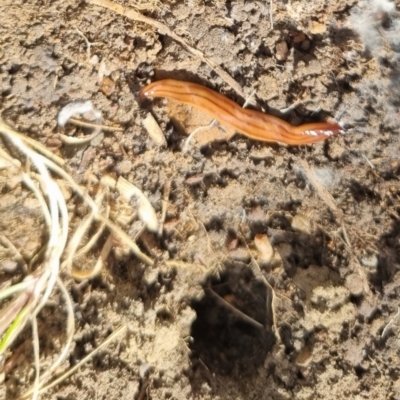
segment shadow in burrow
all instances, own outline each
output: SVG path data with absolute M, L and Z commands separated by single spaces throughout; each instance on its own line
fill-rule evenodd
M 380 236 L 377 242 L 377 247 L 379 251 L 378 256 L 378 265 L 367 265 L 372 282 L 382 290 L 384 285 L 388 282 L 391 282 L 396 273 L 399 271 L 400 263 L 400 220 L 398 219 L 393 221 L 389 230 Z
M 193 302 L 192 306 L 196 312 L 197 318 L 192 326 L 191 336 L 195 339 L 191 345 L 193 369 L 192 385 L 194 390 L 201 384 L 202 379 L 209 380 L 212 387 L 213 373 L 217 376 L 230 376 L 234 385 L 236 377 L 252 376 L 258 373 L 259 368 L 263 367 L 268 354 L 275 344 L 275 336 L 272 330 L 272 322 L 271 289 L 261 280 L 255 278 L 249 266 L 238 262 L 228 261 L 219 279 L 210 279 L 204 284 L 205 294 L 201 301 Z M 306 270 L 313 264 L 312 272 L 315 276 L 319 267 L 326 267 L 323 272 L 307 284 L 307 290 L 313 291 L 312 285 L 337 285 L 343 283 L 338 270 L 343 262 L 327 244 L 328 239 L 323 231 L 316 229 L 313 234 L 294 232 L 290 227 L 290 222 L 283 213 L 279 213 L 264 223 L 250 224 L 249 228 L 253 234 L 267 232 L 276 252 L 281 253 L 284 272 L 283 278 L 289 282 L 296 282 L 297 273 L 301 270 Z M 277 321 L 277 326 L 289 359 L 295 359 L 291 326 L 283 322 Z M 295 284 L 296 297 L 304 299 L 297 304 L 292 303 L 293 311 L 297 312 L 299 319 L 304 315 L 302 305 L 306 298 L 305 290 Z M 273 272 L 268 280 L 274 286 Z M 247 317 L 251 318 L 256 324 L 249 321 Z M 235 312 L 232 308 L 239 310 Z
M 193 301 L 192 306 L 198 316 L 192 326 L 191 335 L 194 341 L 191 345 L 193 370 L 195 376 L 200 368 L 221 376 L 250 376 L 256 373 L 258 368 L 263 365 L 267 354 L 275 344 L 275 336 L 272 330 L 272 311 L 271 304 L 272 292 L 263 281 L 255 278 L 253 272 L 244 263 L 228 261 L 225 265 L 225 271 L 217 278 L 209 278 L 204 285 L 204 295 L 201 300 Z

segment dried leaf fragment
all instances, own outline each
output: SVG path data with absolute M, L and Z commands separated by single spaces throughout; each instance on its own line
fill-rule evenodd
M 160 147 L 165 147 L 167 146 L 167 142 L 163 133 L 160 127 L 156 121 L 151 113 L 148 113 L 146 117 L 142 122 L 151 139 Z
M 138 215 L 140 219 L 144 224 L 147 229 L 152 232 L 157 233 L 159 224 L 158 223 L 156 212 L 150 202 L 141 190 L 129 182 L 125 178 L 120 177 L 117 182 L 117 189 L 123 197 L 125 197 L 128 201 L 133 198 L 136 200 L 138 209 Z
M 310 234 L 311 230 L 311 222 L 309 218 L 305 215 L 301 214 L 298 214 L 293 217 L 292 221 L 291 226 L 294 231 Z
M 326 25 L 322 23 L 316 21 L 312 21 L 311 23 L 310 32 L 313 34 L 321 34 L 325 32 L 326 32 Z
M 257 234 L 254 239 L 254 243 L 257 249 L 260 254 L 260 260 L 262 263 L 269 264 L 271 263 L 274 253 L 273 247 L 272 246 L 266 234 Z
M 102 81 L 100 89 L 103 94 L 108 97 L 114 92 L 115 88 L 115 84 L 113 80 L 106 76 L 102 79 Z

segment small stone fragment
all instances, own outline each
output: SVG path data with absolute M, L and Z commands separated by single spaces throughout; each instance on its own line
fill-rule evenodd
M 190 186 L 194 186 L 198 185 L 202 183 L 204 178 L 204 174 L 199 174 L 188 177 L 184 182 Z
M 309 218 L 305 215 L 301 214 L 298 214 L 293 217 L 291 226 L 294 231 L 310 234 L 311 232 L 311 222 Z
M 330 310 L 336 310 L 343 306 L 343 305 L 347 303 L 349 293 L 347 288 L 341 287 L 329 287 L 317 286 L 313 291 L 311 299 L 310 299 L 312 304 L 318 307 L 325 307 Z
M 348 363 L 354 367 L 355 367 L 361 364 L 363 360 L 363 344 L 350 343 L 348 346 L 346 353 L 344 354 L 344 358 Z
M 234 260 L 242 262 L 247 263 L 249 262 L 251 258 L 249 253 L 246 249 L 242 248 L 239 248 L 229 251 L 229 257 Z
M 320 23 L 316 21 L 312 21 L 311 23 L 310 32 L 313 34 L 320 34 L 325 32 L 326 30 L 326 25 L 322 23 Z
M 306 38 L 306 35 L 305 34 L 301 32 L 297 32 L 293 37 L 293 42 L 295 43 L 299 43 L 303 42 Z
M 117 171 L 121 174 L 125 174 L 129 173 L 132 169 L 132 162 L 129 160 L 124 160 L 117 164 Z
M 16 272 L 18 265 L 17 261 L 9 259 L 5 260 L 0 263 L 0 270 L 6 273 L 12 274 Z
M 288 49 L 287 43 L 285 41 L 281 41 L 277 43 L 276 44 L 276 57 L 278 61 L 282 61 L 286 60 L 288 53 L 289 50 Z
M 364 316 L 364 318 L 369 319 L 374 315 L 377 310 L 377 308 L 376 307 L 371 305 L 367 300 L 363 300 L 359 308 L 359 310 L 360 314 Z
M 139 375 L 141 379 L 142 379 L 146 378 L 153 369 L 154 368 L 150 365 L 145 363 L 145 364 L 140 365 L 139 370 Z
M 262 160 L 273 159 L 274 157 L 274 155 L 272 151 L 269 147 L 264 147 L 260 148 L 253 148 L 250 150 L 249 157 L 254 160 L 258 161 Z
M 345 149 L 345 148 L 335 141 L 332 141 L 329 145 L 328 154 L 333 160 L 337 160 L 341 158 L 346 150 Z
M 99 57 L 96 55 L 94 55 L 90 58 L 89 63 L 89 64 L 93 65 L 97 65 L 99 62 Z
M 247 216 L 248 221 L 255 223 L 262 223 L 266 221 L 266 217 L 265 213 L 262 209 L 261 207 L 257 206 L 251 210 Z
M 311 349 L 307 346 L 300 350 L 296 359 L 296 364 L 302 366 L 307 366 L 312 360 L 312 353 Z
M 148 287 L 150 287 L 154 285 L 158 282 L 159 270 L 157 269 L 152 269 L 148 268 L 147 270 L 146 268 L 143 278 L 143 283 Z
M 273 247 L 272 246 L 267 236 L 268 235 L 261 234 L 257 234 L 254 239 L 254 243 L 260 255 L 259 257 L 260 261 L 264 264 L 270 264 L 272 260 L 274 253 Z
M 346 288 L 350 291 L 351 295 L 358 297 L 362 296 L 363 292 L 363 284 L 362 280 L 360 276 L 356 274 L 351 274 L 346 277 L 345 284 Z

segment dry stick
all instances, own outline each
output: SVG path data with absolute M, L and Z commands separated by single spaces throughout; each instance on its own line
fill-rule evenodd
M 137 11 L 131 8 L 126 8 L 120 5 L 107 0 L 88 0 L 88 4 L 97 5 L 106 8 L 130 19 L 146 23 L 154 27 L 161 33 L 170 37 L 181 45 L 186 50 L 191 54 L 195 56 L 208 65 L 229 85 L 239 94 L 244 98 L 247 97 L 239 84 L 225 71 L 216 63 L 204 56 L 204 54 L 200 51 L 191 46 L 179 36 L 173 32 L 170 28 L 161 23 L 143 15 Z
M 112 131 L 119 132 L 124 132 L 124 128 L 118 127 L 114 127 L 105 125 L 101 125 L 90 123 L 74 118 L 69 118 L 68 123 L 78 126 L 82 127 L 95 129 L 98 128 L 104 131 L 109 131 L 114 132 Z
M 223 298 L 216 293 L 210 288 L 205 288 L 204 291 L 205 293 L 210 295 L 211 296 L 222 305 L 228 308 L 234 313 L 238 315 L 242 319 L 257 328 L 260 329 L 264 330 L 264 326 L 260 323 L 247 315 L 238 309 L 228 302 Z
M 270 28 L 272 31 L 274 27 L 273 22 L 273 0 L 270 0 Z
M 398 310 L 396 314 L 388 323 L 383 330 L 381 336 L 381 338 L 385 339 L 386 336 L 390 327 L 393 325 L 395 319 L 399 317 L 400 317 L 400 307 L 398 307 Z
M 166 218 L 168 203 L 171 191 L 171 185 L 172 185 L 171 181 L 167 181 L 164 186 L 164 190 L 162 202 L 162 210 L 161 214 L 159 230 L 158 234 L 161 238 L 163 231 L 163 226 Z
M 75 324 L 73 306 L 72 301 L 65 286 L 59 277 L 57 279 L 57 284 L 65 301 L 67 310 L 67 326 L 66 331 L 67 339 L 65 345 L 60 353 L 57 358 L 41 377 L 40 382 L 40 386 L 43 386 L 45 382 L 49 380 L 52 374 L 61 363 L 65 360 L 68 355 L 70 347 L 72 342 L 75 329 Z
M 4 123 L 4 122 L 0 117 L 0 132 L 4 132 L 4 133 L 13 135 L 17 137 L 22 140 L 32 148 L 52 161 L 58 165 L 62 166 L 66 163 L 63 159 L 57 156 L 40 143 L 28 137 L 17 132 Z
M 311 168 L 306 160 L 300 160 L 300 165 L 302 166 L 307 177 L 319 196 L 327 205 L 337 219 L 340 224 L 343 222 L 343 214 L 341 210 L 339 210 L 332 196 L 318 180 L 314 172 Z
M 94 245 L 98 243 L 100 237 L 103 233 L 106 226 L 103 222 L 101 225 L 96 232 L 96 233 L 91 236 L 87 243 L 78 250 L 74 256 L 74 258 L 80 257 L 89 252 L 94 246 Z M 104 217 L 108 218 L 108 212 L 106 216 Z
M 343 241 L 347 247 L 354 262 L 351 269 L 357 273 L 363 282 L 363 289 L 368 300 L 370 301 L 371 305 L 374 304 L 374 296 L 369 286 L 366 274 L 357 257 L 353 252 L 344 222 L 344 213 L 336 205 L 334 198 L 318 180 L 314 172 L 305 160 L 301 160 L 300 163 L 303 168 L 306 175 L 309 180 L 321 199 L 325 202 L 341 226 L 341 230 L 343 235 Z
M 126 333 L 126 326 L 122 326 L 113 333 L 93 351 L 81 360 L 80 362 L 47 385 L 39 389 L 39 393 L 42 393 L 52 388 L 62 382 L 69 377 L 85 364 L 88 361 L 94 357 L 102 348 L 107 346 L 119 336 Z M 31 396 L 34 391 L 30 390 L 18 399 L 19 400 L 25 399 Z
M 90 142 L 98 136 L 101 132 L 101 130 L 96 130 L 96 131 L 89 135 L 82 137 L 74 137 L 61 134 L 59 134 L 59 138 L 60 138 L 62 142 L 68 145 L 82 145 L 86 144 Z
M 33 386 L 33 393 L 32 400 L 36 400 L 39 398 L 40 380 L 40 360 L 39 353 L 40 355 L 39 337 L 37 321 L 37 317 L 31 318 L 32 332 L 32 340 L 34 352 L 34 360 L 35 374 L 35 378 Z
M 69 241 L 66 251 L 67 256 L 64 262 L 62 263 L 61 268 L 66 268 L 70 274 L 74 268 L 74 260 L 77 256 L 78 247 L 82 244 L 84 236 L 86 235 L 89 229 L 92 224 L 94 217 L 96 213 L 93 211 L 85 217 L 82 222 L 75 231 Z M 99 210 L 103 201 L 106 191 L 103 189 L 97 193 L 95 202 Z
M 95 215 L 95 219 L 106 224 L 109 229 L 127 244 L 135 256 L 141 260 L 148 265 L 154 265 L 154 262 L 148 256 L 141 252 L 139 248 L 131 239 L 128 234 L 124 232 L 121 228 L 108 219 L 99 214 Z M 44 162 L 47 168 L 61 177 L 70 184 L 71 188 L 79 195 L 92 210 L 97 210 L 97 206 L 95 203 L 64 169 L 53 163 L 45 158 L 43 158 L 43 162 Z
M 23 271 L 26 276 L 28 273 L 28 268 L 26 263 L 22 255 L 19 251 L 14 245 L 11 240 L 7 238 L 7 237 L 4 233 L 0 232 L 0 243 L 5 247 L 12 251 L 14 253 L 14 257 L 15 259 L 19 264 Z
M 113 245 L 113 236 L 110 234 L 107 239 L 95 264 L 93 268 L 89 270 L 83 270 L 77 269 L 73 267 L 71 271 L 71 276 L 76 280 L 82 281 L 84 280 L 91 279 L 99 275 L 112 249 Z
M 83 33 L 77 28 L 75 28 L 76 32 L 83 38 L 85 42 L 87 47 L 86 52 L 87 50 L 87 55 L 89 61 L 90 59 L 91 51 L 91 47 L 93 43 L 89 42 L 89 41 Z
M 263 274 L 261 269 L 258 263 L 254 257 L 247 243 L 242 227 L 240 227 L 241 234 L 246 247 L 250 255 L 252 261 L 251 265 L 254 265 L 250 268 L 254 274 L 255 278 L 262 280 L 265 284 L 271 291 L 272 296 L 271 299 L 272 323 L 274 330 L 275 335 L 278 340 L 282 342 L 277 326 L 277 322 L 275 307 L 276 292 L 272 286 L 267 280 Z M 267 313 L 268 311 L 268 294 L 266 299 L 267 309 Z

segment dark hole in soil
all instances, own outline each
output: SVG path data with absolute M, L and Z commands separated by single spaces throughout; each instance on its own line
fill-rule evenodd
M 247 376 L 254 374 L 259 367 L 263 365 L 266 355 L 271 349 L 275 342 L 275 337 L 271 329 L 272 322 L 270 289 L 261 281 L 256 279 L 247 266 L 230 265 L 228 270 L 223 273 L 219 281 L 211 281 L 205 284 L 205 296 L 199 301 L 193 302 L 192 306 L 197 314 L 197 318 L 192 327 L 191 335 L 194 340 L 191 346 L 194 369 L 200 363 L 212 372 L 220 375 Z

